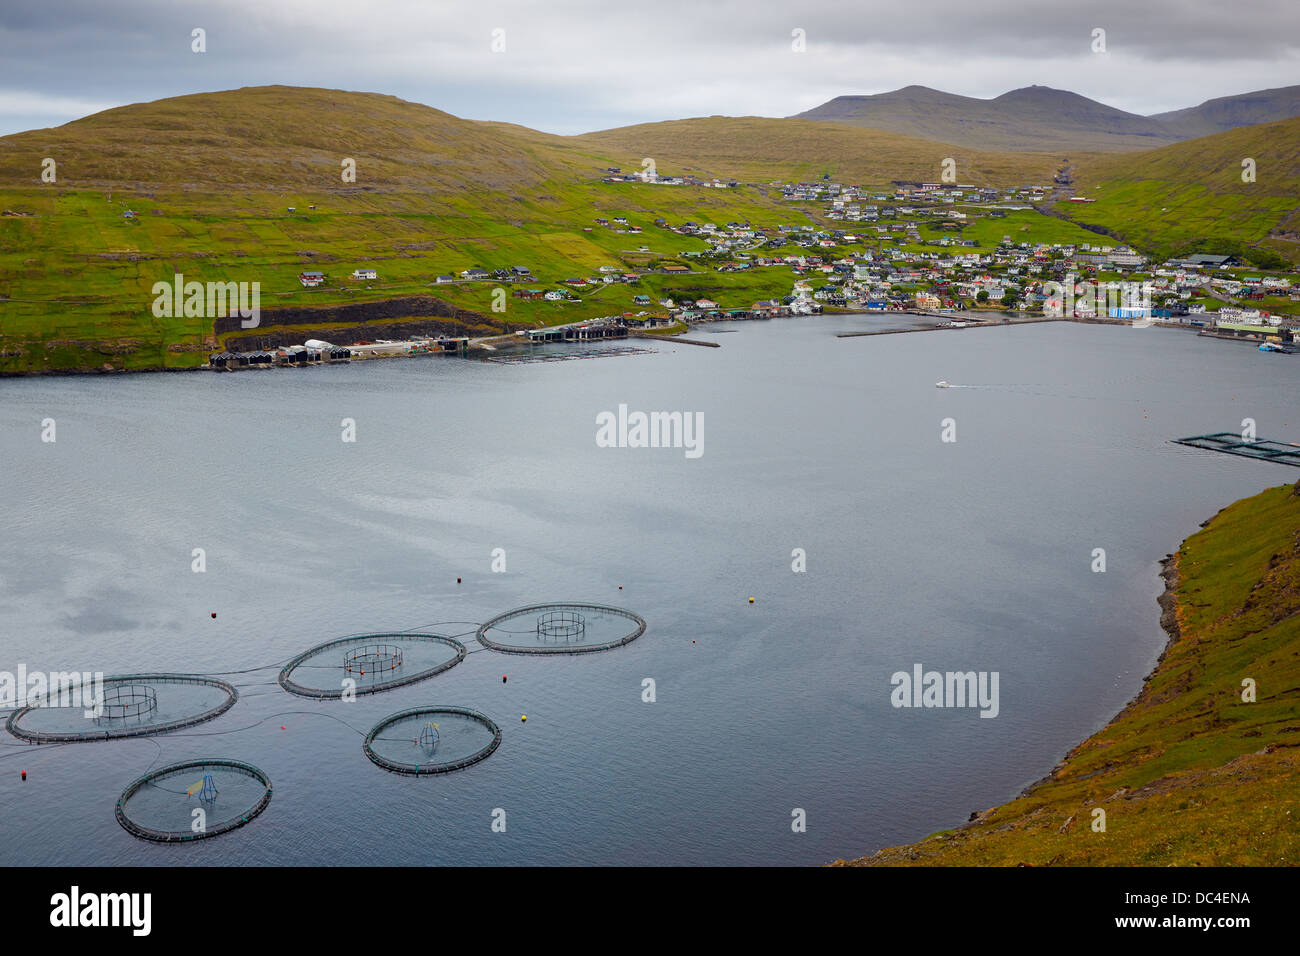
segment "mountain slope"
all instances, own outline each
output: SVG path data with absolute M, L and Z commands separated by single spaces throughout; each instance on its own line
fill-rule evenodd
M 706 247 L 702 239 L 653 228 L 654 219 L 811 225 L 819 209 L 791 207 L 769 189 L 678 189 L 600 181 L 605 168 L 617 161 L 590 144 L 506 124 L 473 122 L 388 96 L 315 89 L 260 87 L 168 99 L 111 110 L 55 128 L 0 138 L 0 374 L 105 369 L 190 368 L 224 346 L 257 347 L 318 337 L 346 342 L 458 328 L 467 336 L 622 312 L 633 304 L 626 287 L 597 289 L 579 303 L 512 299 L 500 313 L 492 282 L 435 282 L 435 277 L 474 268 L 529 267 L 538 286 L 549 287 L 608 265 L 640 267 Z M 156 314 L 153 284 L 181 274 L 190 282 L 255 282 L 262 293 L 260 325 L 246 331 L 208 314 Z M 698 276 L 699 294 L 737 307 L 790 292 L 787 274 Z M 648 233 L 640 237 L 591 225 L 594 217 L 628 216 Z M 326 272 L 326 284 L 306 289 L 297 278 L 305 270 Z M 360 266 L 377 269 L 379 279 L 361 282 L 348 278 Z M 40 181 L 45 156 L 57 162 L 55 182 Z M 342 181 L 343 159 L 356 160 L 356 182 Z M 658 299 L 660 277 L 650 276 L 641 285 Z
M 1127 113 L 1071 92 L 1036 86 L 1014 90 L 991 99 L 969 98 L 916 85 L 881 94 L 841 96 L 797 116 L 801 118 L 885 130 L 908 136 L 959 144 L 972 149 L 1051 152 L 1123 152 L 1150 149 L 1235 128 L 1300 116 L 1300 86 L 1263 90 L 1209 100 L 1195 107 L 1148 116 Z
M 1185 138 L 1201 137 L 1243 126 L 1270 122 L 1300 116 L 1300 85 L 1257 91 L 1212 99 L 1194 107 L 1152 115 L 1151 119 L 1158 121 Z
M 818 179 L 826 172 L 839 182 L 882 184 L 894 180 L 940 180 L 942 160 L 951 157 L 957 161 L 957 179 L 964 183 L 1003 185 L 1050 182 L 1062 159 L 1049 153 L 1001 153 L 977 150 L 879 130 L 806 120 L 716 116 L 631 126 L 585 134 L 573 139 L 603 153 L 621 156 L 623 165 L 638 169 L 643 158 L 652 158 L 661 172 L 689 168 L 712 175 L 731 176 L 752 181 Z
M 342 161 L 348 157 L 356 161 L 356 185 L 443 191 L 474 186 L 503 189 L 536 184 L 566 171 L 562 138 L 503 124 L 485 124 L 464 120 L 432 108 L 380 94 L 270 86 L 182 96 L 108 110 L 55 128 L 13 134 L 0 140 L 0 183 L 39 185 L 42 158 L 55 158 L 59 183 L 132 183 L 327 188 L 342 186 Z
M 1074 172 L 1078 196 L 1096 200 L 1087 204 L 1059 203 L 1055 210 L 1081 224 L 1098 224 L 1151 251 L 1168 254 L 1197 248 L 1203 251 L 1233 251 L 1250 247 L 1268 250 L 1294 262 L 1300 260 L 1300 121 L 1299 117 L 1278 122 L 1244 127 L 1142 153 L 1086 157 Z M 1255 161 L 1254 182 L 1244 182 L 1242 162 L 1248 159 Z
M 951 94 L 916 86 L 881 94 L 839 97 L 809 111 L 798 114 L 799 118 L 881 129 L 909 136 L 959 144 L 972 149 L 1029 152 L 1099 152 L 1147 149 L 1175 142 L 1181 136 L 1164 123 L 1121 111 L 1073 93 L 1037 86 L 1014 90 L 989 100 Z

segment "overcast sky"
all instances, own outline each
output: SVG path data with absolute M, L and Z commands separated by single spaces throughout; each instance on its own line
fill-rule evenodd
M 648 2 L 573 0 L 364 0 L 194 0 L 6 0 L 0 12 L 0 134 L 56 125 L 101 109 L 180 94 L 267 84 L 286 84 L 388 93 L 472 119 L 502 120 L 563 134 L 704 114 L 788 116 L 842 94 L 881 92 L 913 84 L 984 98 L 1033 83 L 1071 90 L 1123 109 L 1144 114 L 1195 105 L 1208 98 L 1300 83 L 1300 0 L 924 0 L 853 2 L 822 0 L 655 0 Z M 191 52 L 193 29 L 206 31 L 206 53 Z M 1105 30 L 1105 53 L 1093 52 L 1095 29 Z M 804 31 L 805 52 L 793 51 L 795 29 Z

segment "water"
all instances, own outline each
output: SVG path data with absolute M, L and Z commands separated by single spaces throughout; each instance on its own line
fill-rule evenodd
M 836 339 L 868 318 L 826 317 L 717 326 L 719 350 L 663 342 L 655 354 L 507 366 L 440 356 L 291 371 L 28 379 L 0 381 L 0 608 L 0 669 L 231 672 L 242 699 L 218 720 L 167 737 L 37 748 L 0 740 L 0 863 L 418 864 L 607 863 L 812 864 L 916 839 L 1011 797 L 1117 712 L 1138 690 L 1165 642 L 1158 624 L 1158 560 L 1229 501 L 1300 476 L 1284 467 L 1172 445 L 1166 439 L 1257 424 L 1260 437 L 1300 441 L 1296 359 L 1174 331 L 1062 324 Z M 431 681 L 347 702 L 296 699 L 275 686 L 275 665 L 317 643 L 347 634 L 426 627 L 473 642 L 473 625 L 522 604 L 570 600 L 626 606 L 648 620 L 647 634 L 621 650 L 571 657 L 515 657 L 482 650 Z M 276 789 L 266 813 L 241 830 L 188 847 L 146 845 L 114 823 L 114 800 L 145 769 L 196 757 L 239 758 L 265 770 Z M 504 741 L 490 758 L 461 772 L 421 780 L 382 772 L 364 757 L 361 736 L 385 716 L 416 705 L 471 706 L 500 723 Z M 1000 713 L 890 707 L 891 673 L 924 668 L 999 672 Z M 703 456 L 690 460 L 681 449 L 597 448 L 595 415 L 627 407 L 704 413 Z M 955 419 L 957 442 L 940 442 L 941 419 Z M 57 442 L 39 440 L 44 418 L 56 419 Z M 793 809 L 807 811 L 807 833 L 791 832 Z M 1092 573 L 1093 549 L 1105 548 L 1107 572 Z M 344 418 L 356 421 L 356 443 L 340 441 Z M 807 572 L 791 572 L 793 549 L 806 551 Z M 207 572 L 192 572 L 193 549 L 204 548 Z M 504 549 L 505 573 L 492 572 L 493 549 Z M 492 832 L 496 809 L 505 810 L 506 833 Z M 655 703 L 643 702 L 644 679 L 654 679 Z M 981 388 L 935 389 L 936 380 Z

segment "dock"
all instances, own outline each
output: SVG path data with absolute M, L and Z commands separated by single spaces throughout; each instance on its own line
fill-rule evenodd
M 918 315 L 944 318 L 948 322 L 959 322 L 964 324 L 956 325 L 947 324 L 896 329 L 878 329 L 838 333 L 835 337 L 842 338 L 938 331 L 988 327 L 1006 327 L 1014 325 L 1031 324 L 1062 321 L 1061 317 L 1020 318 L 997 321 L 969 318 L 963 318 L 961 313 L 936 313 L 894 310 L 890 312 L 869 313 L 875 315 Z
M 610 338 L 626 338 L 629 333 L 627 326 L 621 322 L 608 319 L 594 319 L 526 331 L 530 342 L 589 341 Z
M 687 338 L 675 335 L 658 335 L 642 332 L 632 332 L 631 337 L 646 339 L 662 343 L 679 343 L 704 347 L 719 348 L 721 343 Z
M 1170 440 L 1174 443 L 1185 446 L 1300 467 L 1300 444 L 1261 439 L 1246 442 L 1240 434 L 1231 432 L 1223 432 Z

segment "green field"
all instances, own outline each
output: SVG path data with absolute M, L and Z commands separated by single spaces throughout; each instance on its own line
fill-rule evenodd
M 154 318 L 152 286 L 181 272 L 187 280 L 260 282 L 262 309 L 330 305 L 426 294 L 505 323 L 533 325 L 634 310 L 632 296 L 687 289 L 735 307 L 790 292 L 789 270 L 767 270 L 765 275 L 648 276 L 636 286 L 618 284 L 583 293 L 582 303 L 555 303 L 507 297 L 505 313 L 492 313 L 494 281 L 432 285 L 437 274 L 525 265 L 536 278 L 506 288 L 556 288 L 564 279 L 591 276 L 604 264 L 631 269 L 677 259 L 681 252 L 706 250 L 704 241 L 654 226 L 655 217 L 702 222 L 747 221 L 757 226 L 812 222 L 804 212 L 791 209 L 755 190 L 669 190 L 641 184 L 544 183 L 534 195 L 373 195 L 333 192 L 281 194 L 114 191 L 112 195 L 63 185 L 0 190 L 0 207 L 13 213 L 0 220 L 0 371 L 60 370 L 107 365 L 117 368 L 190 367 L 201 363 L 215 346 L 211 319 Z M 640 235 L 596 225 L 594 219 L 619 216 L 644 229 Z M 330 278 L 325 286 L 305 290 L 296 278 L 303 270 L 320 270 Z M 358 282 L 347 278 L 360 265 L 376 268 L 379 280 Z
M 1264 250 L 1293 263 L 1300 260 L 1300 118 L 1242 128 L 1138 154 L 1085 158 L 1076 172 L 1078 196 L 1098 200 L 1088 204 L 1058 203 L 1057 210 L 1079 222 L 1100 225 L 1145 250 L 1162 256 L 1198 252 Z M 1254 182 L 1243 182 L 1243 161 L 1254 162 Z

